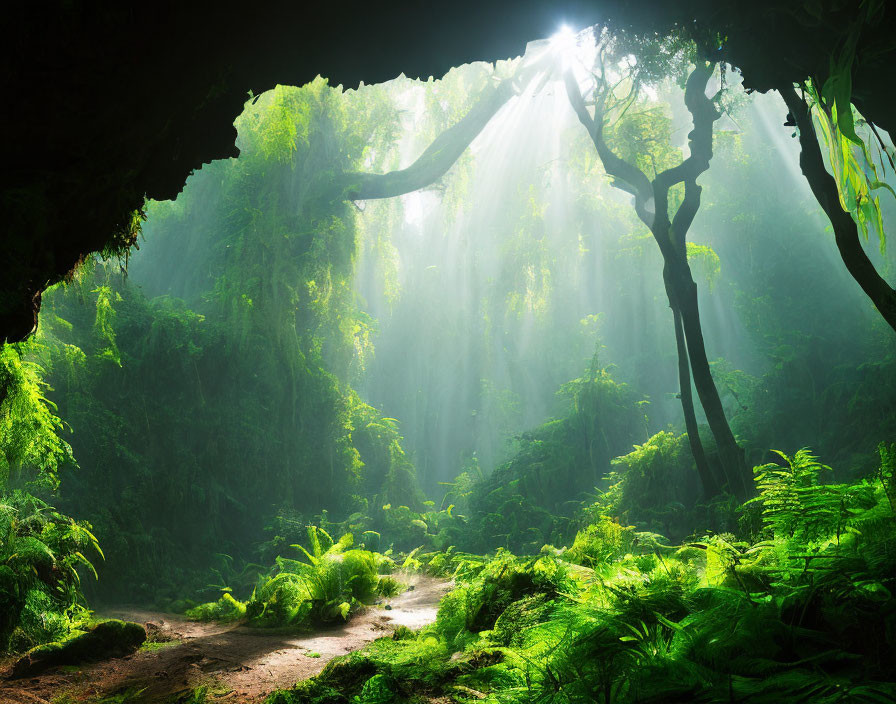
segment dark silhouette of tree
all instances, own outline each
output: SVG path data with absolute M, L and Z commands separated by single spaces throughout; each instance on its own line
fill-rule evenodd
M 618 98 L 604 67 L 604 51 L 600 49 L 595 73 L 594 112 L 592 116 L 571 69 L 564 76 L 570 102 L 580 121 L 587 129 L 607 173 L 612 177 L 614 186 L 631 194 L 638 217 L 649 229 L 661 252 L 664 262 L 664 282 L 675 328 L 682 404 L 690 444 L 706 496 L 713 496 L 724 488 L 737 493 L 746 493 L 749 489 L 743 450 L 738 446 L 726 417 L 717 388 L 711 374 L 701 326 L 697 290 L 687 259 L 687 233 L 700 206 L 701 189 L 696 179 L 708 169 L 712 153 L 712 129 L 720 114 L 704 91 L 715 64 L 699 61 L 688 77 L 685 89 L 685 104 L 693 119 L 694 128 L 689 135 L 690 155 L 676 166 L 659 171 L 652 180 L 636 165 L 620 157 L 608 146 L 604 132 L 610 111 L 620 106 Z M 691 389 L 691 374 L 718 450 L 721 472 L 714 471 L 708 461 L 699 436 Z M 674 214 L 670 216 L 670 188 L 683 183 L 684 197 Z M 631 101 L 638 90 L 638 77 L 632 76 L 631 92 L 620 102 Z

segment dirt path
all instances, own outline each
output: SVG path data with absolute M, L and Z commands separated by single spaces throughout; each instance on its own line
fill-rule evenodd
M 386 610 L 384 605 L 369 608 L 344 625 L 310 634 L 282 633 L 241 626 L 191 622 L 177 615 L 131 609 L 112 609 L 99 615 L 144 623 L 157 640 L 173 640 L 171 644 L 152 646 L 129 656 L 75 668 L 56 668 L 35 678 L 0 682 L 0 701 L 4 704 L 45 704 L 52 700 L 78 702 L 131 689 L 135 694 L 128 702 L 157 702 L 204 684 L 209 686 L 212 702 L 259 703 L 270 692 L 316 675 L 335 657 L 360 648 L 400 626 L 416 629 L 435 621 L 439 599 L 451 588 L 449 582 L 415 574 L 405 580 L 414 588 L 387 602 L 391 609 Z

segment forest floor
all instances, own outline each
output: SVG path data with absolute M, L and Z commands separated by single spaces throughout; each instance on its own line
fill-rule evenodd
M 421 575 L 411 575 L 404 579 L 412 588 L 394 598 L 360 612 L 346 624 L 309 633 L 253 628 L 242 625 L 192 622 L 183 616 L 124 607 L 105 610 L 97 616 L 128 620 L 144 624 L 151 640 L 133 655 L 75 667 L 57 667 L 37 676 L 17 680 L 7 679 L 0 681 L 0 700 L 5 704 L 31 704 L 88 702 L 124 692 L 130 693 L 116 702 L 162 702 L 202 686 L 207 686 L 209 700 L 244 704 L 260 702 L 273 690 L 287 687 L 320 673 L 329 661 L 363 646 L 401 626 L 418 629 L 435 621 L 439 600 L 450 588 L 450 582 Z

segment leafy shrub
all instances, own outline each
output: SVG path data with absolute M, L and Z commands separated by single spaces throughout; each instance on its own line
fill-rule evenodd
M 831 471 L 830 467 L 820 464 L 807 448 L 797 451 L 792 458 L 781 452 L 775 451 L 783 460 L 783 464 L 770 463 L 754 468 L 754 474 L 759 496 L 747 502 L 747 506 L 759 503 L 762 507 L 763 523 L 775 538 L 810 540 L 835 533 L 838 538 L 846 526 L 846 522 L 859 510 L 871 508 L 875 502 L 871 485 L 825 484 L 820 481 L 822 471 Z
M 391 559 L 378 553 L 353 548 L 353 536 L 349 532 L 335 542 L 328 532 L 316 526 L 308 526 L 308 547 L 298 544 L 291 546 L 304 555 L 305 561 L 278 556 L 272 572 L 260 580 L 248 602 L 240 602 L 227 592 L 216 602 L 200 605 L 188 611 L 188 617 L 200 620 L 238 620 L 244 618 L 258 626 L 293 626 L 307 624 L 319 624 L 348 619 L 352 612 L 362 605 L 372 602 L 377 596 L 393 596 L 401 590 L 395 579 L 379 575 L 395 566 Z
M 36 342 L 16 344 L 0 344 L 0 487 L 25 484 L 54 488 L 58 486 L 58 471 L 63 465 L 74 462 L 71 447 L 61 438 L 62 420 L 55 415 L 56 406 L 46 398 L 45 393 L 50 386 L 43 380 L 43 368 L 30 358 L 41 349 Z
M 602 515 L 598 520 L 578 532 L 571 547 L 564 553 L 563 557 L 571 562 L 589 567 L 616 559 L 631 551 L 634 541 L 634 534 L 632 529 L 621 526 L 618 522 Z
M 12 491 L 0 497 L 0 650 L 20 651 L 45 643 L 62 639 L 85 624 L 89 615 L 80 587 L 80 568 L 96 574 L 85 553 L 93 551 L 102 556 L 97 541 L 86 523 L 76 521 L 59 513 L 43 501 L 22 491 Z
M 462 642 L 474 634 L 493 628 L 501 615 L 511 604 L 527 597 L 541 595 L 548 599 L 554 599 L 563 594 L 574 594 L 578 589 L 565 564 L 552 555 L 547 554 L 534 558 L 519 558 L 506 551 L 499 551 L 497 555 L 483 566 L 471 579 L 468 575 L 464 585 L 454 590 L 443 599 L 439 609 L 438 624 L 441 634 L 450 642 Z
M 651 437 L 643 445 L 635 445 L 633 451 L 612 460 L 613 470 L 604 479 L 610 486 L 587 512 L 593 517 L 603 514 L 615 517 L 624 524 L 635 524 L 643 529 L 680 539 L 690 531 L 692 518 L 688 512 L 693 506 L 693 498 L 700 495 L 699 483 L 686 435 L 663 431 Z

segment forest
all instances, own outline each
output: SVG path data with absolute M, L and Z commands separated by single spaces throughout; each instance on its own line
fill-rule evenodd
M 353 704 L 721 702 L 894 702 L 896 693 L 896 296 L 896 256 L 887 235 L 896 229 L 896 153 L 892 137 L 851 103 L 849 41 L 826 77 L 761 93 L 745 88 L 738 72 L 684 32 L 646 35 L 596 26 L 530 42 L 524 55 L 494 63 L 469 63 L 428 81 L 404 77 L 347 90 L 322 78 L 249 96 L 235 123 L 239 156 L 205 163 L 172 201 L 147 200 L 112 243 L 43 295 L 38 328 L 27 340 L 0 345 L 0 700 L 5 702 Z M 868 0 L 849 31 L 857 35 L 879 18 L 884 2 Z

